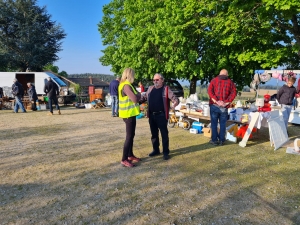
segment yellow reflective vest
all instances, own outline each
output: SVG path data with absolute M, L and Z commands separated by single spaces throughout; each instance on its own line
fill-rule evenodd
M 132 102 L 132 100 L 127 96 L 122 96 L 122 92 L 125 85 L 127 85 L 131 86 L 132 89 L 134 94 L 137 94 L 137 92 L 130 82 L 126 81 L 121 83 L 120 83 L 118 88 L 119 98 L 119 117 L 122 118 L 127 118 L 139 115 L 140 113 L 139 104 L 137 103 Z

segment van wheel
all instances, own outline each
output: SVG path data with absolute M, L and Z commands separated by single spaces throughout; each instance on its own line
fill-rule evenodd
M 58 103 L 60 104 L 64 104 L 65 101 L 63 97 L 58 97 Z

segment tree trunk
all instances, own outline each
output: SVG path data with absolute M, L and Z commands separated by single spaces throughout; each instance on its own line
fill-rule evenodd
M 196 84 L 198 80 L 199 79 L 195 76 L 193 76 L 193 77 L 190 81 L 190 91 L 189 95 L 197 93 L 196 92 Z

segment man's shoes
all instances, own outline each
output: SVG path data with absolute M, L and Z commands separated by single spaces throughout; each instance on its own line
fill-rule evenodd
M 211 140 L 210 139 L 209 143 L 215 146 L 219 145 L 218 142 L 215 142 Z
M 226 143 L 224 142 L 220 141 L 219 144 L 221 146 L 222 146 Z
M 165 154 L 164 153 L 163 159 L 166 160 L 170 159 L 170 156 Z
M 150 153 L 149 156 L 152 157 L 160 154 L 160 152 L 158 151 L 154 151 Z
M 13 111 L 13 113 L 17 113 L 19 112 Z
M 123 160 L 125 161 L 121 161 L 121 164 L 125 167 L 132 167 L 136 166 L 127 160 Z
M 58 114 L 61 115 L 60 109 L 59 111 L 58 109 Z
M 54 114 L 51 112 L 50 112 L 46 115 L 51 116 Z
M 128 157 L 128 160 L 133 162 L 137 162 L 141 161 L 141 158 L 138 158 L 134 156 L 130 157 Z

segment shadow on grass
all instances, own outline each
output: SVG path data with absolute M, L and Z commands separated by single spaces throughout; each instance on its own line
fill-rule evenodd
M 139 121 L 134 152 L 137 148 L 143 159 L 136 168 L 125 168 L 120 165 L 125 128 L 122 120 L 113 118 L 97 120 L 70 120 L 53 124 L 39 125 L 35 127 L 18 126 L 2 129 L 1 139 L 13 144 L 0 152 L 0 173 L 2 180 L 0 187 L 0 216 L 2 224 L 296 224 L 300 224 L 299 205 L 300 194 L 298 190 L 299 163 L 298 158 L 279 152 L 275 154 L 267 144 L 268 133 L 264 132 L 250 141 L 244 149 L 237 144 L 228 142 L 223 146 L 211 146 L 201 135 L 195 136 L 179 129 L 170 131 L 171 159 L 167 161 L 162 159 L 162 155 L 155 157 L 147 157 L 151 150 L 149 127 L 147 121 Z M 86 113 L 89 118 L 97 113 Z M 69 111 L 76 117 L 78 111 Z M 28 138 L 35 141 L 26 144 Z M 79 129 L 86 130 L 78 135 Z M 143 127 L 147 132 L 140 132 Z

